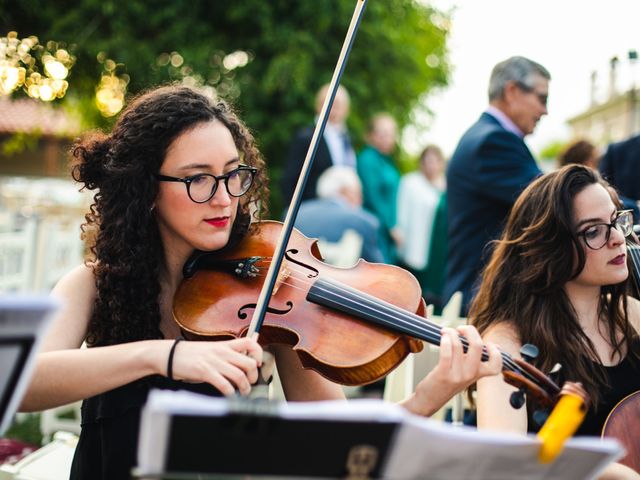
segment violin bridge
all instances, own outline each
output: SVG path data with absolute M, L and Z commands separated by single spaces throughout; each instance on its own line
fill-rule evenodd
M 278 275 L 272 294 L 275 295 L 278 291 L 281 285 L 289 278 L 291 274 L 291 270 L 289 270 L 287 262 L 283 260 L 282 266 Z

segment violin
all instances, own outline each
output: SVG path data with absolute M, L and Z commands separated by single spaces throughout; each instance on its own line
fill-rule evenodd
M 312 369 L 334 382 L 346 385 L 363 385 L 383 378 L 410 353 L 422 350 L 424 341 L 434 345 L 440 345 L 441 327 L 425 318 L 426 310 L 418 281 L 408 271 L 392 265 L 374 264 L 361 260 L 352 268 L 339 268 L 324 263 L 316 241 L 308 238 L 294 229 L 287 245 L 282 266 L 265 315 L 258 341 L 264 346 L 271 344 L 286 344 L 293 348 L 304 367 Z M 241 337 L 246 334 L 275 244 L 282 228 L 279 222 L 265 221 L 258 224 L 258 231 L 245 237 L 237 245 L 219 252 L 197 254 L 184 267 L 185 280 L 180 284 L 174 298 L 173 315 L 187 339 L 225 340 Z M 503 375 L 506 381 L 531 396 L 542 406 L 554 405 L 560 393 L 560 388 L 544 374 L 528 363 L 503 352 Z M 461 337 L 465 351 L 468 344 L 465 338 Z M 489 358 L 485 348 L 482 359 Z

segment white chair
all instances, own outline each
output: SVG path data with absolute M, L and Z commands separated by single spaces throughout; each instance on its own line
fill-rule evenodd
M 462 309 L 462 292 L 455 292 L 452 296 L 447 304 L 443 309 L 441 316 L 434 316 L 432 320 L 442 326 L 453 328 L 458 326 L 467 324 L 467 318 L 460 316 Z M 451 408 L 452 412 L 452 423 L 455 425 L 461 425 L 463 422 L 464 409 L 467 405 L 465 392 L 461 392 L 454 396 L 438 413 L 441 417 L 447 408 Z M 430 346 L 430 349 L 435 352 L 438 347 Z
M 420 379 L 416 380 L 416 374 L 415 367 L 417 357 L 431 354 L 428 345 L 421 351 L 415 354 L 409 354 L 398 367 L 397 367 L 385 378 L 385 386 L 383 396 L 384 400 L 395 403 L 408 397 L 413 391 Z M 433 311 L 433 305 L 428 305 L 427 310 L 427 318 L 431 319 Z
M 318 245 L 321 253 L 326 262 L 332 265 L 340 267 L 350 267 L 354 265 L 361 256 L 363 241 L 362 236 L 353 229 L 348 229 L 344 231 L 342 236 L 338 242 L 329 242 L 323 239 L 318 239 Z
M 40 223 L 38 230 L 33 283 L 33 289 L 37 291 L 49 291 L 64 274 L 74 267 L 82 263 L 84 256 L 84 245 L 80 237 L 80 231 L 81 217 L 57 215 L 44 218 Z
M 28 218 L 20 230 L 14 230 L 10 228 L 5 231 L 0 232 L 0 291 L 26 291 L 31 287 L 32 279 L 32 267 L 34 255 L 37 225 L 36 218 Z
M 401 401 L 412 393 L 420 381 L 437 365 L 439 356 L 439 346 L 427 344 L 421 352 L 409 355 L 399 366 L 386 377 L 384 399 L 393 402 Z M 427 313 L 427 318 L 432 322 L 442 326 L 446 326 L 454 328 L 459 325 L 466 324 L 466 317 L 459 317 L 462 305 L 462 293 L 456 291 L 444 308 L 441 316 L 432 316 L 433 306 L 428 306 Z M 463 400 L 464 394 L 457 395 L 432 417 L 443 418 L 445 410 L 451 405 L 454 422 L 462 417 Z
M 43 411 L 40 416 L 40 430 L 43 436 L 43 443 L 48 443 L 54 434 L 60 431 L 73 433 L 79 435 L 81 430 L 81 406 L 82 402 L 79 401 L 72 404 L 62 406 Z

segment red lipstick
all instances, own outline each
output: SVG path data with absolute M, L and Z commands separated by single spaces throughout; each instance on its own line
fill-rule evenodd
M 619 255 L 607 263 L 609 263 L 615 265 L 621 265 L 625 263 L 626 254 L 621 254 Z
M 205 219 L 205 222 L 214 227 L 221 228 L 225 227 L 228 225 L 229 221 L 229 217 L 215 217 L 217 218 Z

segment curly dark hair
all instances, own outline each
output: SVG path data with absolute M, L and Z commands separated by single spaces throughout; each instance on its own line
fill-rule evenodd
M 614 203 L 619 207 L 618 200 L 611 188 L 594 169 L 574 164 L 539 177 L 522 192 L 511 211 L 502 238 L 496 242 L 492 256 L 483 273 L 482 283 L 470 309 L 469 317 L 481 334 L 500 322 L 507 322 L 514 327 L 522 343 L 532 343 L 539 348 L 538 367 L 548 373 L 556 363 L 561 363 L 563 379 L 582 382 L 593 403 L 597 404 L 607 383 L 604 371 L 592 361 L 599 358 L 592 342 L 580 325 L 576 311 L 563 289 L 564 284 L 578 276 L 584 268 L 586 261 L 585 248 L 573 226 L 573 202 L 576 195 L 592 184 L 599 184 L 606 188 Z M 606 324 L 614 353 L 621 355 L 625 349 L 631 361 L 638 361 L 638 355 L 629 347 L 637 336 L 628 318 L 626 294 L 629 290 L 629 278 L 618 284 L 601 286 L 599 314 Z
M 73 145 L 72 176 L 86 188 L 97 191 L 81 231 L 91 239 L 90 246 L 98 295 L 86 338 L 89 346 L 100 346 L 138 340 L 163 338 L 160 328 L 159 296 L 161 291 L 159 278 L 164 252 L 152 207 L 158 192 L 157 174 L 173 141 L 180 135 L 204 122 L 221 121 L 230 131 L 243 163 L 259 168 L 251 191 L 241 199 L 234 230 L 250 222 L 252 209 L 255 220 L 266 214 L 268 190 L 264 161 L 250 132 L 229 106 L 223 101 L 212 102 L 207 97 L 193 89 L 182 86 L 165 86 L 144 93 L 133 100 L 122 114 L 109 135 L 93 132 Z

